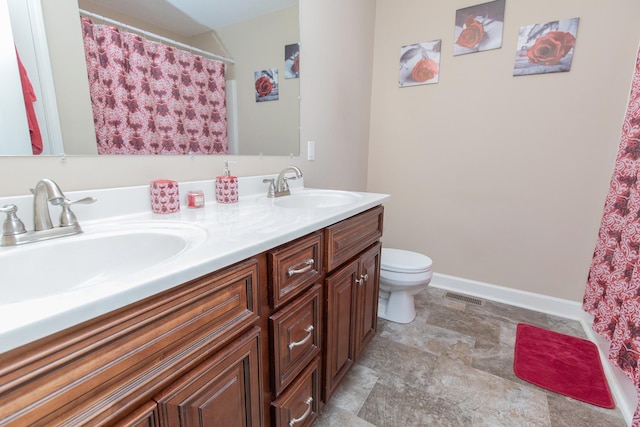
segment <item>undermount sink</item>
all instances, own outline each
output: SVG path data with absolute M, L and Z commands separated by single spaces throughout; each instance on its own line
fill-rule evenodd
M 273 198 L 261 197 L 259 200 L 264 203 L 285 208 L 302 209 L 308 209 L 329 208 L 340 207 L 355 203 L 362 199 L 362 195 L 356 193 L 336 190 L 329 190 L 303 189 L 305 190 L 292 191 L 290 195 Z
M 199 246 L 206 238 L 207 232 L 203 229 L 182 224 L 159 224 L 151 226 L 143 223 L 136 223 L 111 228 L 88 231 L 80 235 L 33 243 L 22 246 L 7 248 L 0 251 L 0 271 L 2 276 L 3 288 L 0 294 L 0 305 L 10 304 L 52 296 L 94 287 L 100 284 L 112 286 L 120 282 L 126 281 L 127 276 L 152 268 L 192 248 Z

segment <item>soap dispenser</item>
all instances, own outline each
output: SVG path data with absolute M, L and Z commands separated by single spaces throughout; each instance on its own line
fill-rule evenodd
M 225 168 L 222 176 L 216 176 L 216 199 L 218 203 L 225 203 L 225 204 L 238 202 L 238 178 L 235 176 L 231 176 L 229 169 L 229 163 L 236 163 L 233 161 L 226 160 L 225 163 Z

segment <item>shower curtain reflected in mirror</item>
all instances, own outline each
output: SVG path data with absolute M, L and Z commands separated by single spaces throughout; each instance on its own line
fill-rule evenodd
M 82 17 L 83 37 L 96 135 L 99 154 L 228 154 L 225 94 L 225 68 L 224 63 L 171 47 L 122 30 L 112 26 L 94 24 L 89 18 Z

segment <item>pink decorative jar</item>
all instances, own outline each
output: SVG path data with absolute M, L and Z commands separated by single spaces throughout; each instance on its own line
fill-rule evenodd
M 233 176 L 218 176 L 216 179 L 216 199 L 218 203 L 234 203 L 238 202 L 238 181 L 237 177 Z
M 150 187 L 151 205 L 153 213 L 161 213 L 163 214 L 177 212 L 180 208 L 180 204 L 178 182 L 171 180 L 155 180 L 151 182 Z

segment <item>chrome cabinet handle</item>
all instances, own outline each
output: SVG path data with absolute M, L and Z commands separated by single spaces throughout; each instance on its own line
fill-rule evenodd
M 311 333 L 314 329 L 314 325 L 309 325 L 306 329 L 305 327 L 305 332 L 307 332 L 307 336 L 303 339 L 301 341 L 295 342 L 291 342 L 288 346 L 289 350 L 291 350 L 297 346 L 303 345 L 304 344 L 310 339 L 312 335 Z
M 312 269 L 314 264 L 314 259 L 310 258 L 293 267 L 290 267 L 287 271 L 287 278 L 289 278 L 297 274 L 305 273 L 306 272 Z M 300 265 L 302 264 L 306 265 L 305 266 L 299 269 L 295 269 L 295 267 Z
M 293 427 L 296 424 L 300 422 L 305 420 L 311 412 L 312 409 L 311 404 L 313 401 L 313 397 L 309 397 L 305 400 L 305 404 L 308 406 L 304 414 L 300 417 L 291 419 L 289 423 L 289 427 Z

